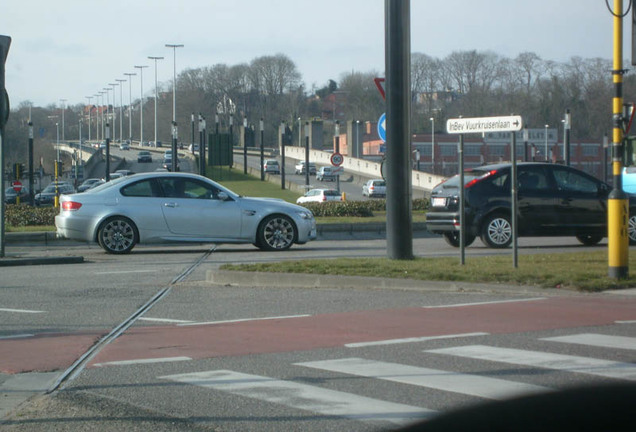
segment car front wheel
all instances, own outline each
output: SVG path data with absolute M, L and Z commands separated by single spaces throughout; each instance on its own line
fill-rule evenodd
M 492 248 L 505 248 L 509 246 L 512 241 L 512 228 L 508 217 L 500 214 L 496 214 L 488 217 L 482 228 L 481 237 L 482 241 L 488 246 Z
M 258 230 L 256 243 L 260 249 L 268 251 L 281 251 L 289 249 L 294 242 L 296 235 L 296 229 L 294 224 L 289 217 L 282 215 L 271 215 L 264 219 L 260 225 Z
M 114 254 L 125 254 L 130 252 L 137 243 L 138 236 L 137 229 L 133 222 L 127 218 L 123 217 L 114 217 L 105 221 L 101 226 L 98 232 L 98 243 L 107 253 Z

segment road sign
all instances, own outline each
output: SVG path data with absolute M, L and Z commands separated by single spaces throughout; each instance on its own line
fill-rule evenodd
M 522 129 L 523 123 L 521 116 L 507 116 L 505 117 L 493 117 L 471 118 L 465 118 L 449 119 L 447 122 L 447 133 L 452 134 L 481 133 L 492 132 L 505 132 L 518 131 Z
M 386 142 L 386 113 L 383 113 L 380 117 L 378 121 L 377 129 L 378 135 L 383 142 Z
M 12 182 L 12 187 L 14 191 L 18 193 L 21 192 L 22 188 L 22 184 L 20 181 L 16 180 Z
M 374 80 L 375 84 L 379 91 L 383 99 L 385 99 L 385 78 L 374 78 Z
M 339 175 L 343 174 L 344 170 L 344 168 L 342 167 L 336 167 L 336 168 L 332 170 L 332 174 L 340 176 Z
M 339 153 L 333 153 L 330 158 L 331 164 L 334 166 L 338 167 L 343 164 L 344 159 L 343 155 Z

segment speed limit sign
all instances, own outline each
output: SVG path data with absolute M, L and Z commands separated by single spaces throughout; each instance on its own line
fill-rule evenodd
M 332 165 L 337 167 L 341 165 L 344 161 L 344 158 L 342 154 L 338 153 L 333 153 L 331 156 L 330 160 Z

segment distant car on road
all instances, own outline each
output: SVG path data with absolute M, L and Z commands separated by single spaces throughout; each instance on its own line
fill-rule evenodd
M 130 144 L 127 142 L 122 142 L 119 147 L 121 151 L 122 150 L 125 151 L 130 150 Z
M 80 193 L 90 189 L 94 187 L 99 184 L 103 183 L 102 179 L 96 178 L 90 178 L 88 179 L 87 179 L 78 187 L 77 192 Z
M 56 187 L 56 183 L 52 182 L 41 192 L 35 195 L 34 200 L 35 206 L 47 206 L 54 205 L 56 190 L 59 195 L 67 194 L 75 193 L 74 187 L 70 183 L 64 182 L 57 182 L 57 189 Z
M 386 182 L 382 179 L 373 179 L 367 181 L 362 188 L 362 195 L 369 197 L 386 197 Z
M 334 189 L 318 188 L 316 189 L 311 189 L 301 197 L 298 198 L 296 202 L 299 204 L 313 202 L 321 203 L 329 201 L 342 201 L 342 194 L 338 191 Z
M 295 174 L 305 174 L 305 161 L 299 161 L 295 166 Z M 315 175 L 317 171 L 316 166 L 314 162 L 309 162 L 309 174 L 311 175 Z
M 263 165 L 263 169 L 265 173 L 280 174 L 280 167 L 278 161 L 274 159 L 267 159 L 269 160 L 265 160 Z
M 167 154 L 164 158 L 162 165 L 162 167 L 168 171 L 172 171 L 172 158 L 171 154 Z M 176 171 L 180 171 L 180 164 L 178 159 L 177 158 L 176 165 Z
M 148 151 L 140 151 L 139 153 L 138 151 L 137 162 L 140 163 L 151 163 L 152 161 L 152 156 L 150 152 Z
M 321 181 L 336 181 L 336 174 L 334 174 L 334 170 L 333 167 L 327 166 L 322 166 L 318 171 L 316 175 L 316 180 Z
M 303 244 L 316 238 L 316 223 L 312 212 L 305 208 L 282 200 L 267 198 L 252 198 L 240 196 L 207 178 L 195 174 L 185 173 L 151 172 L 122 178 L 109 182 L 83 194 L 64 195 L 61 199 L 61 212 L 55 219 L 58 236 L 73 239 L 98 243 L 107 253 L 118 254 L 129 253 L 137 243 L 185 242 L 206 243 L 239 243 L 252 244 L 265 251 L 281 251 L 289 249 L 294 243 Z
M 5 198 L 4 200 L 6 204 L 16 204 L 17 200 L 18 193 L 11 187 L 5 188 Z M 23 186 L 19 194 L 21 203 L 28 203 L 29 197 L 29 191 L 28 187 Z

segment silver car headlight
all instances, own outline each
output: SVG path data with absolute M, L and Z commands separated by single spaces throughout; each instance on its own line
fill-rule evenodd
M 313 214 L 309 211 L 298 211 L 297 213 L 302 219 L 309 220 L 313 219 Z

